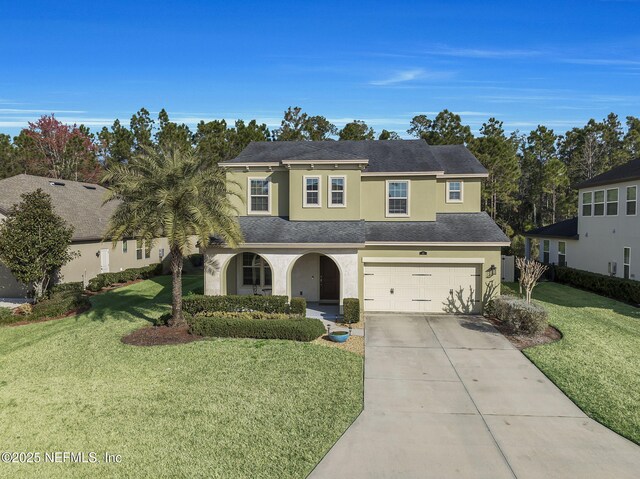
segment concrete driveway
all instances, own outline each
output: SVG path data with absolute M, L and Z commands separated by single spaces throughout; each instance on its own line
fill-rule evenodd
M 476 317 L 444 316 L 372 315 L 366 321 L 365 407 L 363 412 L 311 474 L 311 478 L 514 478 L 638 478 L 640 473 L 640 448 L 587 417 L 563 393 L 486 321 Z

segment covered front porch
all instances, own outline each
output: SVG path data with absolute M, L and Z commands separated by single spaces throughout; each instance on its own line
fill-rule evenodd
M 358 255 L 356 249 L 324 249 L 320 250 L 304 248 L 291 249 L 251 248 L 233 249 L 212 247 L 205 250 L 205 294 L 210 295 L 238 294 L 277 295 L 285 295 L 290 299 L 296 297 L 304 297 L 309 304 L 328 305 L 335 305 L 339 314 L 342 308 L 343 299 L 347 297 L 358 297 Z

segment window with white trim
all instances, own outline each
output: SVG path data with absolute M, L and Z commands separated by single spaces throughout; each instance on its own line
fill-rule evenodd
M 631 249 L 628 247 L 624 247 L 623 250 L 623 275 L 624 279 L 630 279 L 630 253 Z
M 122 253 L 125 254 L 127 253 L 128 249 L 128 243 L 126 239 L 122 240 Z
M 329 207 L 342 207 L 346 206 L 346 177 L 342 176 L 329 176 Z
M 144 244 L 142 239 L 137 239 L 136 242 L 136 256 L 137 260 L 139 260 L 143 259 L 143 248 Z
M 566 266 L 566 242 L 562 241 L 558 241 L 558 266 Z
M 618 213 L 618 188 L 607 189 L 606 202 L 606 212 L 607 216 L 616 216 Z
M 387 181 L 387 216 L 408 216 L 409 188 L 409 180 L 401 180 L 399 181 Z
M 543 263 L 545 264 L 549 264 L 550 257 L 549 254 L 550 248 L 550 244 L 549 240 L 543 240 Z
M 462 181 L 447 181 L 447 202 L 453 203 L 456 202 L 463 202 L 462 191 L 462 185 L 463 185 Z
M 632 216 L 636 216 L 637 206 L 637 186 L 628 186 L 626 189 L 626 214 Z
M 249 178 L 249 213 L 268 213 L 270 210 L 270 183 L 268 179 L 264 178 Z
M 242 276 L 243 286 L 259 286 L 263 287 L 272 285 L 272 276 L 270 267 L 267 261 L 259 255 L 251 252 L 244 252 L 242 255 Z
M 599 190 L 594 192 L 594 216 L 604 216 L 605 210 L 605 194 L 604 190 Z
M 320 188 L 320 181 L 321 181 L 319 176 L 306 176 L 303 178 L 304 186 L 304 203 L 303 203 L 305 207 L 321 207 Z
M 582 195 L 582 216 L 590 216 L 592 215 L 592 211 L 593 193 L 591 192 L 583 192 Z

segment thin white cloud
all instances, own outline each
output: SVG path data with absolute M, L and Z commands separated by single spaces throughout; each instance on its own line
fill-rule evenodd
M 561 60 L 565 63 L 581 65 L 604 66 L 615 66 L 636 67 L 640 67 L 640 60 L 630 59 L 602 58 L 570 58 Z
M 532 49 L 492 49 L 470 48 L 463 48 L 447 46 L 442 45 L 424 52 L 428 54 L 435 55 L 470 58 L 485 58 L 490 59 L 527 57 L 542 55 L 543 51 Z
M 27 109 L 5 108 L 0 108 L 0 114 L 18 114 L 41 113 L 49 114 L 53 113 L 56 114 L 60 113 L 81 114 L 86 113 L 86 111 L 78 110 L 65 110 L 43 109 Z
M 426 70 L 420 68 L 399 71 L 395 73 L 391 76 L 385 79 L 379 80 L 373 80 L 369 82 L 371 85 L 382 86 L 390 85 L 407 82 L 423 78 L 428 76 Z M 430 74 L 431 76 L 434 74 Z

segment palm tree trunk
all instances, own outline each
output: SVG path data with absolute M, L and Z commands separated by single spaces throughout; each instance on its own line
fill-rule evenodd
M 171 247 L 171 263 L 170 263 L 172 275 L 172 317 L 169 322 L 169 326 L 174 327 L 179 327 L 185 324 L 182 308 L 182 280 L 183 254 L 179 247 Z

